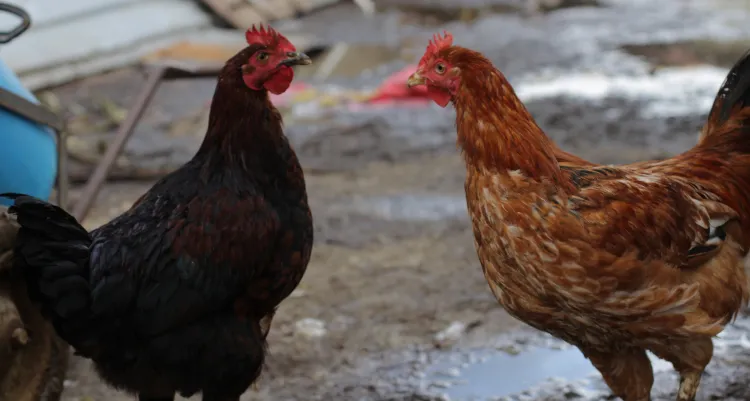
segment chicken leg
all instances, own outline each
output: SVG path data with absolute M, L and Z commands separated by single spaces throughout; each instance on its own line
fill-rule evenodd
M 711 360 L 713 355 L 713 344 L 711 338 L 704 338 L 694 339 L 687 343 L 670 343 L 670 346 L 650 349 L 654 354 L 663 359 L 669 361 L 680 375 L 680 383 L 676 401 L 694 401 L 700 382 L 702 374 L 708 364 Z
M 584 354 L 600 372 L 613 393 L 624 401 L 651 401 L 650 393 L 654 380 L 652 367 L 645 350 L 634 348 L 613 353 L 607 353 L 582 350 Z

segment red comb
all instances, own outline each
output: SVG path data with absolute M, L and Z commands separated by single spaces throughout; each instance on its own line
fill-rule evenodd
M 288 40 L 288 39 L 269 26 L 264 28 L 263 24 L 259 24 L 259 29 L 253 24 L 246 32 L 246 40 L 249 45 L 260 44 L 271 47 L 277 47 L 281 45 L 294 47 Z
M 434 34 L 427 47 L 425 53 L 420 61 L 420 64 L 424 64 L 427 60 L 435 55 L 440 51 L 449 47 L 452 46 L 453 41 L 453 37 L 451 33 L 447 31 L 443 31 L 443 35 L 438 34 Z
M 430 40 L 426 50 L 427 52 L 436 53 L 448 47 L 452 46 L 453 41 L 453 37 L 451 33 L 447 31 L 443 31 L 443 35 L 441 38 L 440 34 L 434 34 L 432 40 Z

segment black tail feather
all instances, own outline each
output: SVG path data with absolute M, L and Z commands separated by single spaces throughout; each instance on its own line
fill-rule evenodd
M 15 245 L 15 264 L 24 274 L 31 299 L 40 303 L 43 314 L 52 322 L 61 337 L 75 347 L 90 342 L 86 337 L 87 324 L 91 314 L 90 301 L 89 271 L 88 264 L 91 239 L 86 229 L 79 224 L 76 219 L 61 208 L 39 199 L 26 195 L 5 193 L 0 196 L 13 199 L 15 203 L 7 210 L 11 215 L 15 215 L 20 226 Z
M 738 106 L 742 108 L 750 106 L 750 51 L 747 51 L 738 61 L 729 72 L 717 95 L 717 99 L 723 99 L 717 110 L 719 121 L 724 121 L 728 120 L 733 109 Z
M 728 122 L 740 111 L 750 106 L 750 50 L 748 50 L 735 64 L 730 70 L 725 80 L 722 84 L 717 94 L 708 117 L 708 121 L 703 130 L 701 137 L 702 142 L 707 137 L 714 135 L 721 135 L 722 127 Z

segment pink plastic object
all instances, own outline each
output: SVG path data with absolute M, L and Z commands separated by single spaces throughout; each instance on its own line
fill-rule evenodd
M 420 86 L 409 88 L 406 84 L 407 78 L 417 70 L 417 64 L 410 65 L 388 77 L 376 91 L 373 96 L 367 101 L 370 103 L 388 103 L 406 101 L 410 103 L 426 103 L 430 101 L 427 95 L 427 91 L 424 86 Z

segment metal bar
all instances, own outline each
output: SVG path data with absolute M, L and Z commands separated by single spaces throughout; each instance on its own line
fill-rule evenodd
M 191 79 L 215 77 L 219 75 L 225 64 L 217 65 L 219 64 L 203 65 L 191 65 L 188 63 L 184 63 L 184 65 L 180 65 L 172 61 L 167 67 L 162 79 L 162 80 L 167 81 L 182 79 Z
M 3 88 L 0 88 L 0 106 L 14 113 L 24 117 L 34 122 L 48 126 L 59 132 L 64 129 L 64 121 L 57 115 L 43 106 L 32 102 L 18 95 Z
M 68 199 L 70 184 L 70 179 L 68 169 L 68 165 L 67 138 L 67 131 L 64 129 L 56 131 L 57 135 L 57 204 L 63 208 L 68 208 Z
M 164 66 L 159 66 L 150 68 L 145 86 L 136 98 L 128 112 L 126 119 L 119 128 L 112 143 L 108 146 L 104 155 L 86 184 L 79 200 L 73 207 L 73 216 L 80 221 L 85 218 L 105 181 L 110 170 L 127 142 L 132 135 L 138 122 L 154 95 L 158 86 L 168 67 Z

